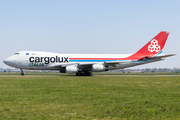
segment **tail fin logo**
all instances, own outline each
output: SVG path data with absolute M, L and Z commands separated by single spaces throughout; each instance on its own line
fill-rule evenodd
M 151 52 L 155 52 L 153 51 L 158 52 L 160 51 L 160 46 L 158 45 L 158 41 L 155 39 L 154 39 L 150 42 L 152 43 L 148 46 L 148 50 Z

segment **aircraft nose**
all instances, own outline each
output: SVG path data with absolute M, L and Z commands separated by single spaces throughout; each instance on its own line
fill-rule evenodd
M 2 61 L 6 64 L 6 60 Z
M 13 61 L 11 57 L 8 58 L 3 61 L 3 62 L 8 65 L 11 65 Z
M 3 61 L 6 65 L 7 64 L 10 62 L 8 58 Z

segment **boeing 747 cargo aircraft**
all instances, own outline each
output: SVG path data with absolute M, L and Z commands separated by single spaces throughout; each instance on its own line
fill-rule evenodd
M 4 63 L 12 67 L 19 68 L 21 71 L 21 75 L 24 76 L 23 69 L 36 70 L 57 70 L 61 72 L 59 73 L 76 73 L 76 76 L 81 76 L 85 75 L 88 76 L 92 76 L 92 72 L 99 72 L 118 69 L 122 69 L 125 68 L 144 64 L 159 61 L 164 60 L 164 58 L 169 57 L 174 55 L 176 54 L 163 55 L 161 54 L 167 39 L 169 33 L 165 31 L 162 31 L 156 36 L 152 39 L 143 47 L 140 50 L 133 54 L 62 54 L 46 52 L 34 51 L 21 51 L 16 53 L 12 56 L 3 61 L 5 62 Z

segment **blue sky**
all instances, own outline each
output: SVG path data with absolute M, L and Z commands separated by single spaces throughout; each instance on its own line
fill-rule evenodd
M 68 1 L 55 0 L 51 1 L 47 0 L 33 0 L 29 1 L 19 0 L 16 1 L 12 0 L 7 1 L 1 1 L 0 8 L 0 39 L 1 43 L 0 52 L 1 55 L 0 60 L 0 67 L 7 68 L 7 66 L 3 62 L 3 60 L 18 51 L 32 50 L 35 51 L 44 51 L 60 53 L 80 53 L 107 54 L 105 53 L 114 54 L 120 54 L 133 53 L 137 51 L 162 30 L 170 31 L 170 34 L 164 49 L 162 53 L 167 54 L 176 53 L 177 55 L 160 62 L 134 67 L 137 68 L 147 68 L 145 67 L 154 68 L 154 67 L 169 68 L 180 67 L 179 61 L 180 59 L 180 52 L 179 48 L 180 42 L 179 38 L 180 34 L 180 1 L 176 0 L 153 0 L 149 1 L 139 0 L 126 0 L 128 1 L 120 0 L 66 0 Z

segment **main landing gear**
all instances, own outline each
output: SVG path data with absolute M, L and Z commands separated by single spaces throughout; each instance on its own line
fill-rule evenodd
M 23 70 L 21 69 L 20 68 L 21 72 L 21 76 L 24 76 Z
M 83 73 L 81 72 L 76 73 L 76 76 L 92 76 L 92 72 L 90 71 L 86 72 Z

